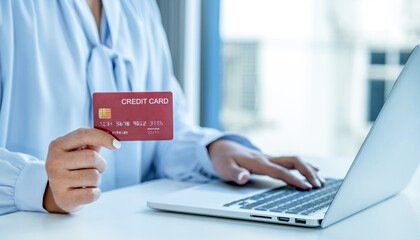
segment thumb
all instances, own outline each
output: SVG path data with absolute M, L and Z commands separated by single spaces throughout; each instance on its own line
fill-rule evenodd
M 248 182 L 250 176 L 250 172 L 246 169 L 239 166 L 234 162 L 228 167 L 229 169 L 227 170 L 229 177 L 229 179 L 237 183 L 238 184 L 242 185 Z

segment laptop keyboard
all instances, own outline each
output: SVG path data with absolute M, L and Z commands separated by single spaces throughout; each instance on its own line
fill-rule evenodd
M 286 186 L 274 189 L 245 198 L 225 204 L 222 206 L 244 209 L 250 209 L 262 211 L 267 211 L 292 214 L 309 215 L 316 213 L 329 207 L 342 182 L 342 179 L 326 179 L 325 185 L 321 188 L 308 191 L 300 191 L 290 186 Z

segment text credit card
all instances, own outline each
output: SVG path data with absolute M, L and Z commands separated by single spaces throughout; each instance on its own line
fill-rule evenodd
M 157 140 L 173 140 L 173 98 L 171 92 L 124 92 L 102 93 L 93 93 L 93 105 L 94 127 L 108 132 L 121 141 Z

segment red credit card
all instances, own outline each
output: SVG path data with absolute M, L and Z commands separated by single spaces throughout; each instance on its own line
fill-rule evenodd
M 94 127 L 108 132 L 121 141 L 157 140 L 173 140 L 173 101 L 171 92 L 115 92 L 111 93 L 93 93 L 93 105 Z

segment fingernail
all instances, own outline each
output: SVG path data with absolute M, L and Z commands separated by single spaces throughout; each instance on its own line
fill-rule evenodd
M 118 140 L 114 139 L 112 145 L 113 143 L 113 146 L 117 149 L 119 149 L 121 146 L 121 144 Z
M 303 182 L 303 184 L 307 187 L 311 189 L 312 187 L 312 185 L 307 182 Z
M 315 179 L 315 183 L 317 187 L 321 187 L 322 186 L 321 182 L 317 179 Z
M 238 181 L 241 181 L 244 177 L 244 176 L 248 174 L 248 172 L 244 171 L 243 171 L 239 174 L 238 175 Z
M 322 176 L 318 176 L 318 177 L 321 181 L 321 182 L 325 183 L 326 181 Z

